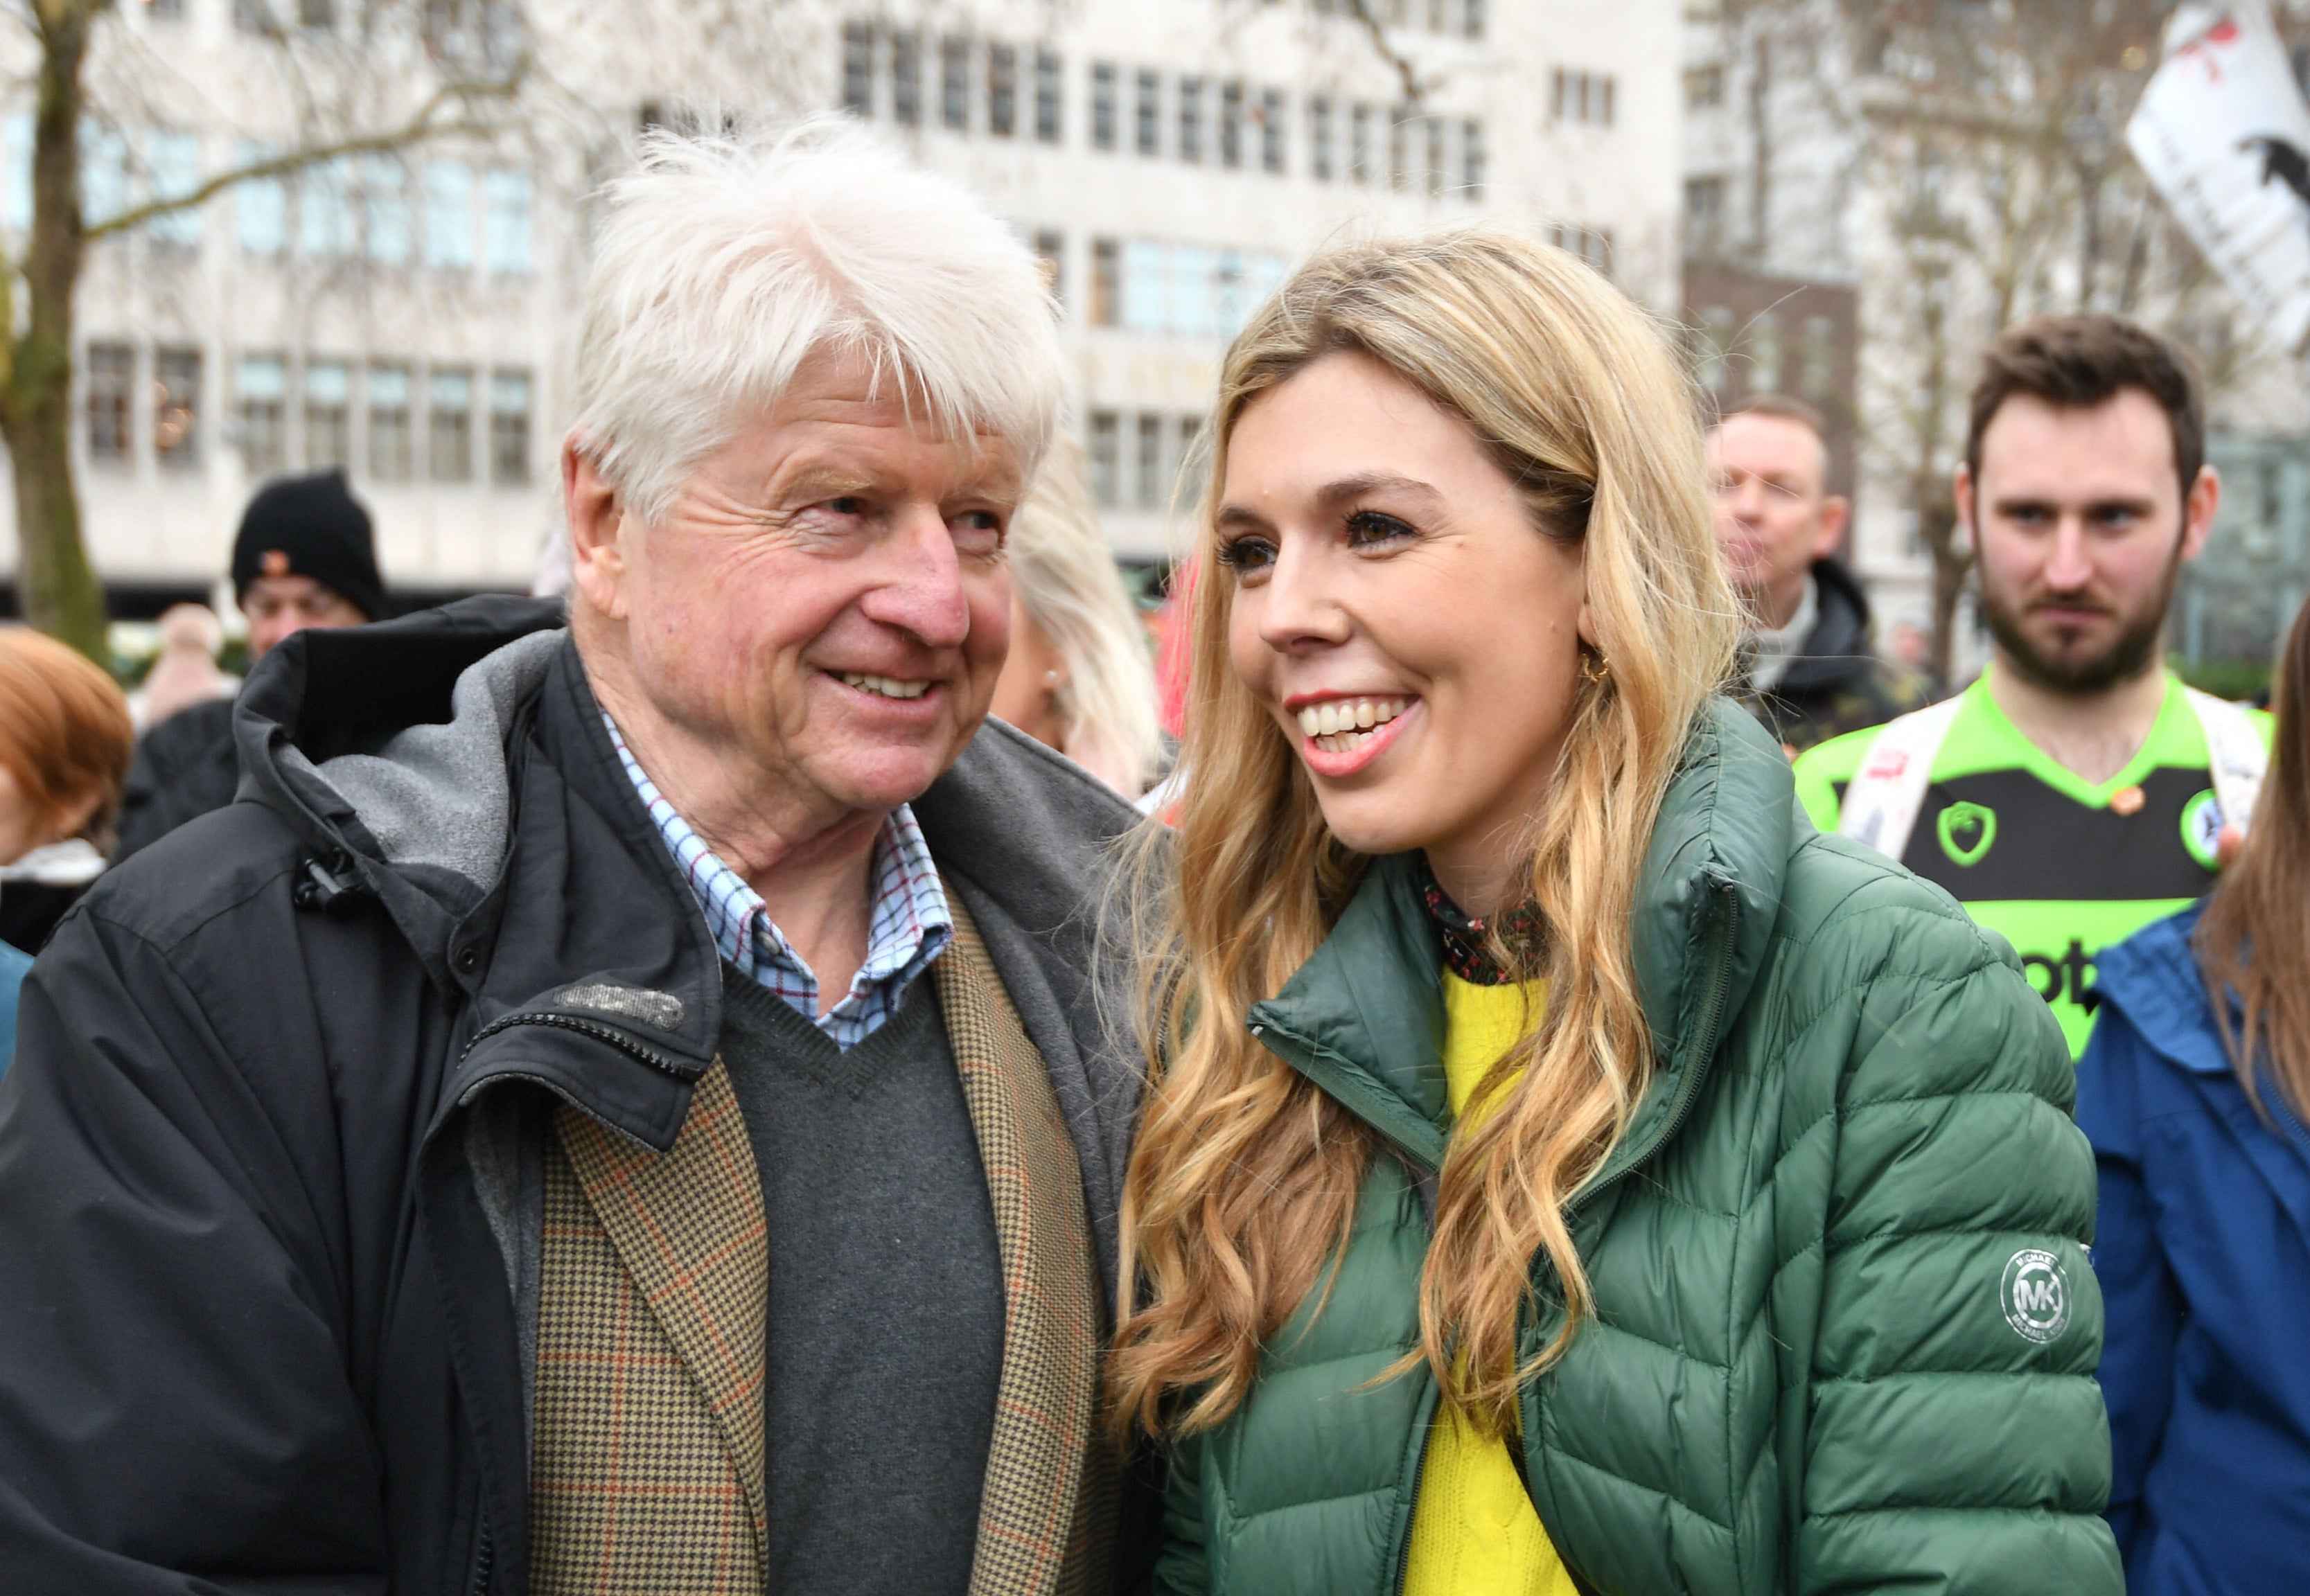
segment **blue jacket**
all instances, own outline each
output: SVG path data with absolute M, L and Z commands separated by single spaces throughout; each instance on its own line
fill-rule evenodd
M 2080 1068 L 2077 1117 L 2097 1150 L 2101 1200 L 2093 1262 L 2106 1301 L 2106 1333 L 2099 1375 L 2111 1418 L 2115 1478 L 2109 1509 L 2133 1596 L 2245 1596 L 2310 1590 L 2310 1137 L 2272 1088 L 2262 1094 L 2275 1124 L 2260 1117 L 2230 1067 L 2188 942 L 2197 907 L 2151 925 L 2098 958 L 2099 1019 Z

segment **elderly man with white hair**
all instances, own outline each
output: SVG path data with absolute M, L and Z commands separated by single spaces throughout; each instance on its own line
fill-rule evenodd
M 62 928 L 24 987 L 18 1052 L 0 1097 L 0 1567 L 10 1592 L 1090 1592 L 1139 1574 L 1117 1503 L 1138 1499 L 1099 1438 L 1098 1381 L 1136 1074 L 1103 1025 L 1088 947 L 1104 846 L 1133 818 L 1099 782 L 986 714 L 1007 650 L 1006 531 L 1054 429 L 1062 378 L 1048 301 L 1029 253 L 967 195 L 837 125 L 770 137 L 656 143 L 608 195 L 584 317 L 563 479 L 573 557 L 569 609 L 499 598 L 284 644 L 251 679 L 238 712 L 241 796 L 109 874 Z

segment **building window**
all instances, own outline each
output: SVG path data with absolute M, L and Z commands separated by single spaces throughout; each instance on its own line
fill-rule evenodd
M 274 18 L 267 0 L 232 0 L 232 12 L 235 26 L 243 31 L 276 36 L 281 30 Z
M 1463 37 L 1472 39 L 1481 39 L 1484 35 L 1487 18 L 1487 7 L 1485 0 L 1462 0 L 1462 32 Z
M 185 0 L 144 0 L 144 10 L 148 18 L 161 21 L 182 21 L 185 15 Z
M 1006 44 L 992 44 L 987 49 L 987 131 L 994 136 L 1011 137 L 1015 130 L 1018 87 L 1017 54 L 1015 48 Z
M 1244 87 L 1240 82 L 1230 81 L 1221 86 L 1219 136 L 1220 164 L 1229 169 L 1239 169 L 1243 163 L 1243 126 L 1245 109 Z
M 1135 75 L 1135 148 L 1142 156 L 1157 156 L 1160 154 L 1161 82 L 1159 74 L 1152 70 L 1142 69 Z
M 1035 136 L 1039 142 L 1056 143 L 1061 142 L 1063 132 L 1062 111 L 1063 77 L 1061 59 L 1055 52 L 1038 48 L 1035 56 Z
M 1309 101 L 1309 156 L 1311 175 L 1320 181 L 1330 181 L 1333 176 L 1333 102 L 1326 97 L 1316 97 Z
M 473 480 L 473 380 L 471 372 L 463 369 L 434 369 L 428 383 L 428 459 L 430 477 L 436 482 L 460 483 Z
M 278 356 L 243 356 L 237 377 L 240 447 L 247 473 L 254 478 L 278 473 L 285 464 L 285 375 L 283 363 Z
M 265 257 L 277 257 L 285 250 L 287 231 L 287 197 L 285 183 L 278 178 L 249 180 L 238 185 L 235 196 L 236 229 L 240 247 L 247 254 Z M 268 153 L 262 146 L 243 143 L 237 151 L 236 160 L 241 168 L 264 160 Z
M 1615 122 L 1616 79 L 1611 74 L 1559 67 L 1553 71 L 1551 82 L 1550 117 L 1556 122 L 1609 127 Z
M 334 0 L 295 0 L 300 27 L 310 31 L 328 31 L 334 29 L 335 19 Z
M 132 455 L 134 397 L 135 390 L 135 351 L 126 344 L 91 344 L 88 349 L 86 387 L 87 455 L 92 463 L 116 464 L 127 463 Z
M 380 265 L 397 267 L 408 265 L 413 247 L 413 226 L 407 188 L 407 171 L 401 161 L 386 156 L 372 156 L 362 164 L 361 178 L 364 250 L 369 259 Z
M 1143 413 L 1137 418 L 1134 480 L 1134 503 L 1142 509 L 1162 508 L 1164 493 L 1165 429 L 1161 416 Z
M 902 30 L 893 36 L 891 60 L 891 109 L 894 121 L 909 127 L 919 126 L 922 116 L 923 38 L 918 30 Z
M 1177 455 L 1182 478 L 1179 486 L 1184 501 L 1191 505 L 1201 503 L 1208 481 L 1209 454 L 1199 447 L 1204 420 L 1199 416 L 1182 416 L 1177 422 Z
M 1608 278 L 1611 273 L 1611 236 L 1609 230 L 1600 230 L 1563 223 L 1551 225 L 1550 231 L 1550 241 L 1559 247 L 1576 256 Z
M 1088 451 L 1090 484 L 1095 502 L 1102 508 L 1115 508 L 1120 506 L 1120 417 L 1112 411 L 1097 411 L 1090 416 Z
M 1117 69 L 1112 63 L 1094 64 L 1091 75 L 1091 142 L 1094 149 L 1112 152 L 1117 144 Z
M 1446 148 L 1446 125 L 1438 117 L 1421 117 L 1424 135 L 1423 178 L 1427 193 L 1432 197 L 1439 197 L 1444 190 L 1447 169 Z
M 1724 181 L 1720 175 L 1689 178 L 1684 186 L 1686 246 L 1688 252 L 1705 255 L 1713 251 L 1719 240 L 1724 212 Z
M 367 424 L 367 461 L 369 474 L 380 481 L 397 483 L 410 481 L 412 462 L 412 395 L 410 369 L 405 365 L 383 363 L 370 365 L 366 378 Z
M 941 39 L 941 119 L 943 126 L 951 130 L 968 131 L 969 125 L 969 71 L 971 49 L 969 39 L 960 35 L 946 35 Z
M 484 184 L 486 226 L 486 266 L 493 275 L 526 276 L 533 269 L 533 244 L 532 232 L 533 182 L 528 172 L 517 169 L 498 169 L 486 173 Z
M 491 373 L 490 425 L 491 482 L 500 487 L 522 487 L 530 481 L 531 379 L 525 371 L 498 371 Z
M 1282 174 L 1286 169 L 1286 117 L 1284 97 L 1281 91 L 1271 89 L 1263 92 L 1259 111 L 1263 170 L 1272 174 Z
M 1706 307 L 1700 311 L 1696 340 L 1695 382 L 1706 392 L 1722 397 L 1728 389 L 1727 354 L 1734 335 L 1734 318 L 1730 309 L 1723 307 Z
M 1045 285 L 1053 297 L 1064 306 L 1064 236 L 1055 230 L 1038 230 L 1032 236 L 1031 245 L 1042 272 Z
M 873 49 L 872 26 L 864 22 L 849 22 L 843 26 L 841 47 L 841 88 L 843 109 L 861 117 L 872 116 Z
M 201 180 L 201 145 L 198 134 L 161 130 L 152 134 L 147 143 L 147 161 L 153 200 L 165 200 L 182 196 L 196 189 Z M 197 248 L 201 238 L 202 211 L 197 207 L 190 206 L 157 215 L 143 229 L 154 243 L 167 247 L 187 250 Z
M 1375 117 L 1372 106 L 1359 103 L 1352 108 L 1350 160 L 1350 175 L 1356 183 L 1368 185 L 1373 181 L 1376 155 L 1374 131 Z
M 427 167 L 425 187 L 425 262 L 430 268 L 460 273 L 470 269 L 473 263 L 472 174 L 469 168 L 454 162 L 439 162 Z
M 1801 356 L 1800 392 L 1817 403 L 1826 403 L 1836 399 L 1837 353 L 1837 325 L 1832 317 L 1818 315 L 1805 319 Z
M 152 402 L 153 447 L 157 458 L 163 466 L 187 468 L 198 464 L 203 356 L 199 349 L 163 348 L 156 352 Z
M 1388 141 L 1388 182 L 1391 186 L 1400 191 L 1411 186 L 1410 143 L 1411 119 L 1407 112 L 1398 108 L 1390 117 Z
M 345 161 L 331 160 L 307 167 L 299 176 L 300 247 L 303 254 L 316 259 L 332 259 L 352 255 L 355 247 L 355 209 L 352 194 L 352 175 Z
M 1483 126 L 1479 120 L 1470 119 L 1462 123 L 1462 160 L 1461 188 L 1463 195 L 1471 200 L 1481 200 L 1483 196 L 1487 175 Z
M 1724 101 L 1725 74 L 1722 64 L 1713 64 L 1686 68 L 1684 74 L 1685 100 L 1688 109 L 1703 109 L 1720 106 Z
M 1200 163 L 1203 158 L 1203 79 L 1184 75 L 1178 82 L 1177 126 L 1177 158 L 1187 163 Z
M 1095 239 L 1092 242 L 1092 267 L 1090 318 L 1094 325 L 1113 327 L 1121 325 L 1123 293 L 1122 253 L 1120 243 L 1114 239 Z
M 345 363 L 334 360 L 309 360 L 304 368 L 303 413 L 304 452 L 307 469 L 317 470 L 350 464 L 350 372 Z

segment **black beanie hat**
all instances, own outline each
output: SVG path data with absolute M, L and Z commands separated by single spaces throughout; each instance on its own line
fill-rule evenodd
M 352 496 L 341 468 L 308 475 L 278 479 L 261 488 L 245 510 L 235 543 L 230 574 L 239 597 L 256 577 L 293 576 L 308 577 L 336 592 L 372 621 L 384 617 L 384 593 L 374 554 L 371 521 L 365 508 Z

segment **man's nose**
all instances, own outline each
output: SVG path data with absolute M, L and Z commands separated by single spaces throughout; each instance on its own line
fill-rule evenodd
M 2063 592 L 2084 588 L 2089 585 L 2095 574 L 2082 517 L 2066 515 L 2059 520 L 2041 577 L 2045 585 Z
M 961 562 L 944 515 L 935 507 L 911 507 L 899 516 L 877 555 L 886 565 L 880 580 L 860 605 L 870 620 L 903 630 L 928 648 L 959 647 L 969 632 L 969 606 L 962 578 Z

